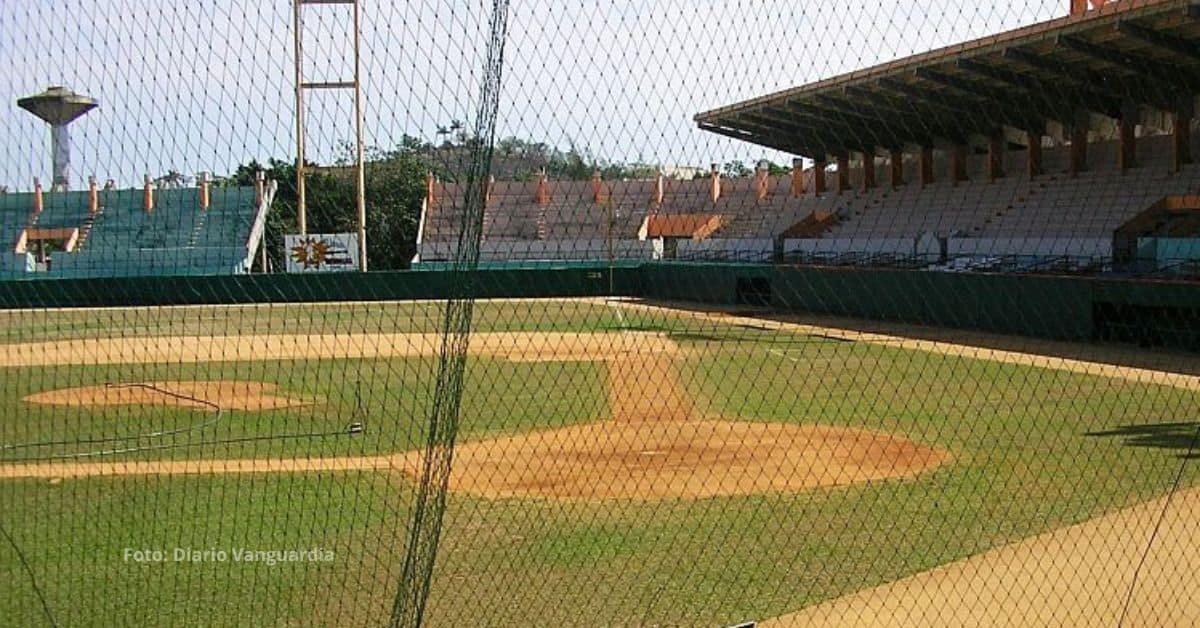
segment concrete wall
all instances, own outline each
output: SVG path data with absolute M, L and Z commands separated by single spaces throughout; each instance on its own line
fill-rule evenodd
M 609 242 L 603 239 L 593 240 L 502 240 L 490 239 L 482 242 L 480 252 L 481 259 L 491 261 L 520 260 L 604 260 L 609 259 Z M 614 258 L 645 260 L 652 259 L 653 243 L 634 240 L 614 240 L 611 245 Z M 423 242 L 419 247 L 420 262 L 451 261 L 457 246 L 456 242 Z
M 947 256 L 952 257 L 978 257 L 1012 255 L 1023 256 L 1063 256 L 1100 258 L 1112 258 L 1112 238 L 1048 238 L 950 238 L 947 243 Z
M 739 261 L 769 261 L 774 254 L 774 240 L 769 238 L 747 239 L 714 238 L 700 241 L 680 240 L 677 244 L 677 257 L 681 259 L 735 259 Z
M 885 238 L 853 239 L 824 238 L 820 239 L 788 239 L 784 241 L 783 253 L 828 253 L 832 254 L 851 253 L 887 253 L 905 255 L 912 255 L 915 251 L 916 240 L 912 238 Z

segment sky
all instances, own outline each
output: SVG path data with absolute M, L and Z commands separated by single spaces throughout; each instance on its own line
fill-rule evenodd
M 734 159 L 788 161 L 790 156 L 697 130 L 692 116 L 705 110 L 925 51 L 1065 15 L 1068 0 L 1036 0 L 971 4 L 949 0 L 900 0 L 889 2 L 798 0 L 511 0 L 497 135 L 544 141 L 564 149 L 571 145 L 605 160 L 700 166 Z M 0 137 L 0 184 L 14 191 L 31 189 L 33 176 L 50 180 L 49 127 L 16 106 L 17 98 L 60 84 L 98 99 L 101 107 L 73 124 L 72 185 L 83 187 L 89 174 L 128 186 L 169 171 L 227 173 L 250 159 L 295 159 L 294 35 L 291 0 L 0 0 Z M 470 126 L 477 106 L 491 3 L 478 0 L 362 0 L 362 74 L 366 144 L 387 149 L 406 134 L 438 142 L 438 128 L 458 119 Z M 343 80 L 353 76 L 350 9 L 336 4 L 303 6 L 303 65 L 307 80 Z M 354 135 L 351 93 L 309 90 L 304 108 L 308 158 L 328 164 Z

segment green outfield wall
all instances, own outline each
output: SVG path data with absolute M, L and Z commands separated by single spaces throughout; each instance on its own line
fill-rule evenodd
M 358 274 L 259 275 L 172 278 L 158 277 L 0 282 L 0 308 L 48 308 L 440 299 L 467 286 L 478 298 L 524 298 L 617 296 L 766 308 L 778 311 L 837 315 L 1048 338 L 1076 340 L 1108 340 L 1200 350 L 1200 284 L 1095 277 L 998 275 L 878 269 L 852 269 L 738 264 L 657 262 L 640 264 L 494 265 L 475 271 L 467 279 L 446 269 Z

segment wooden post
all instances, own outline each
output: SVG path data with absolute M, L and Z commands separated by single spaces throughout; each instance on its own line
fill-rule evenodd
M 550 197 L 545 168 L 542 168 L 538 176 L 537 185 L 535 193 L 535 202 L 539 205 L 543 206 L 549 203 Z
M 710 170 L 711 174 L 710 200 L 714 203 L 718 201 L 721 195 L 721 187 L 720 172 L 717 164 L 713 163 Z
M 598 170 L 593 172 L 591 181 L 592 185 L 593 200 L 598 204 L 602 202 L 603 184 L 600 171 Z
M 890 151 L 890 185 L 894 188 L 898 188 L 904 184 L 904 154 L 902 149 L 894 149 Z
M 814 196 L 822 196 L 826 191 L 826 170 L 828 163 L 825 158 L 820 158 L 815 161 L 813 172 L 814 174 Z
M 1088 133 L 1090 122 L 1087 112 L 1077 112 L 1073 118 L 1070 131 L 1071 140 L 1069 169 L 1072 177 L 1087 170 L 1087 149 Z
M 33 213 L 38 215 L 43 211 L 44 207 L 43 189 L 39 179 L 40 178 L 34 177 L 34 184 Z
M 869 149 L 862 152 L 863 174 L 863 190 L 867 191 L 877 186 L 876 185 L 875 155 L 874 151 Z
M 756 201 L 761 202 L 765 200 L 768 194 L 768 168 L 765 161 L 761 161 L 756 167 L 755 174 L 755 197 Z
M 804 190 L 804 175 L 803 160 L 800 156 L 792 159 L 792 185 L 791 194 L 792 198 L 799 198 L 803 196 Z
M 149 174 L 144 174 L 144 181 L 143 208 L 146 213 L 151 213 L 154 208 L 154 190 L 152 181 Z
M 1191 142 L 1191 124 L 1194 113 L 1194 105 L 1191 95 L 1180 98 L 1173 113 L 1172 155 L 1173 169 L 1177 172 L 1181 170 L 1183 166 L 1192 163 L 1192 157 L 1190 148 Z
M 1121 108 L 1121 116 L 1118 122 L 1119 147 L 1118 156 L 1118 169 L 1123 172 L 1136 166 L 1136 126 L 1140 121 L 1140 110 L 1136 102 L 1124 101 Z
M 956 185 L 960 182 L 967 180 L 966 166 L 968 146 L 962 144 L 956 144 L 950 149 L 949 170 L 949 174 L 952 185 Z
M 1043 174 L 1043 157 L 1042 142 L 1043 134 L 1041 131 L 1029 130 L 1026 133 L 1028 147 L 1027 154 L 1027 171 L 1028 175 L 1031 180 Z
M 920 182 L 924 186 L 934 183 L 933 156 L 933 148 L 929 145 L 925 145 L 920 148 L 919 158 Z
M 1004 178 L 1005 174 L 1004 167 L 1004 160 L 1006 148 L 1006 142 L 1003 134 L 1003 130 L 997 130 L 989 137 L 988 150 L 987 174 L 989 183 L 994 182 L 999 179 Z
M 89 212 L 90 215 L 95 216 L 98 212 L 99 207 L 98 198 L 98 193 L 96 177 L 94 176 L 89 176 L 88 182 L 89 186 L 88 190 Z
M 255 207 L 261 207 L 264 201 L 265 189 L 265 174 L 261 171 L 257 171 L 255 174 Z
M 840 195 L 849 189 L 849 162 L 848 153 L 843 153 L 836 156 L 837 169 L 836 188 L 836 192 Z
M 199 198 L 201 210 L 206 210 L 210 208 L 211 204 L 210 192 L 209 173 L 207 172 L 201 172 L 199 179 Z

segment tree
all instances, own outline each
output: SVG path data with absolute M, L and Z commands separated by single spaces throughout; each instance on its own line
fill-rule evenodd
M 164 189 L 178 189 L 186 187 L 190 184 L 190 179 L 177 170 L 172 169 L 165 174 L 154 179 L 154 183 L 157 188 Z
M 424 182 L 427 165 L 410 143 L 403 143 L 392 151 L 372 150 L 364 168 L 366 212 L 367 253 L 370 268 L 374 270 L 406 269 L 415 251 L 416 235 L 424 193 Z M 348 167 L 307 174 L 306 179 L 307 226 L 310 233 L 332 233 L 357 232 L 357 216 L 354 169 Z M 278 189 L 266 223 L 264 242 L 273 267 L 278 269 L 284 266 L 284 234 L 298 233 L 296 175 L 295 164 L 271 158 L 265 167 L 255 160 L 241 166 L 227 179 L 230 185 L 253 185 L 255 173 L 262 170 L 267 178 L 278 182 Z
M 769 160 L 763 160 L 769 176 L 782 176 L 791 173 L 792 169 L 791 167 L 778 165 Z
M 724 164 L 722 168 L 722 176 L 729 178 L 745 177 L 750 175 L 753 171 L 743 162 L 735 159 Z

